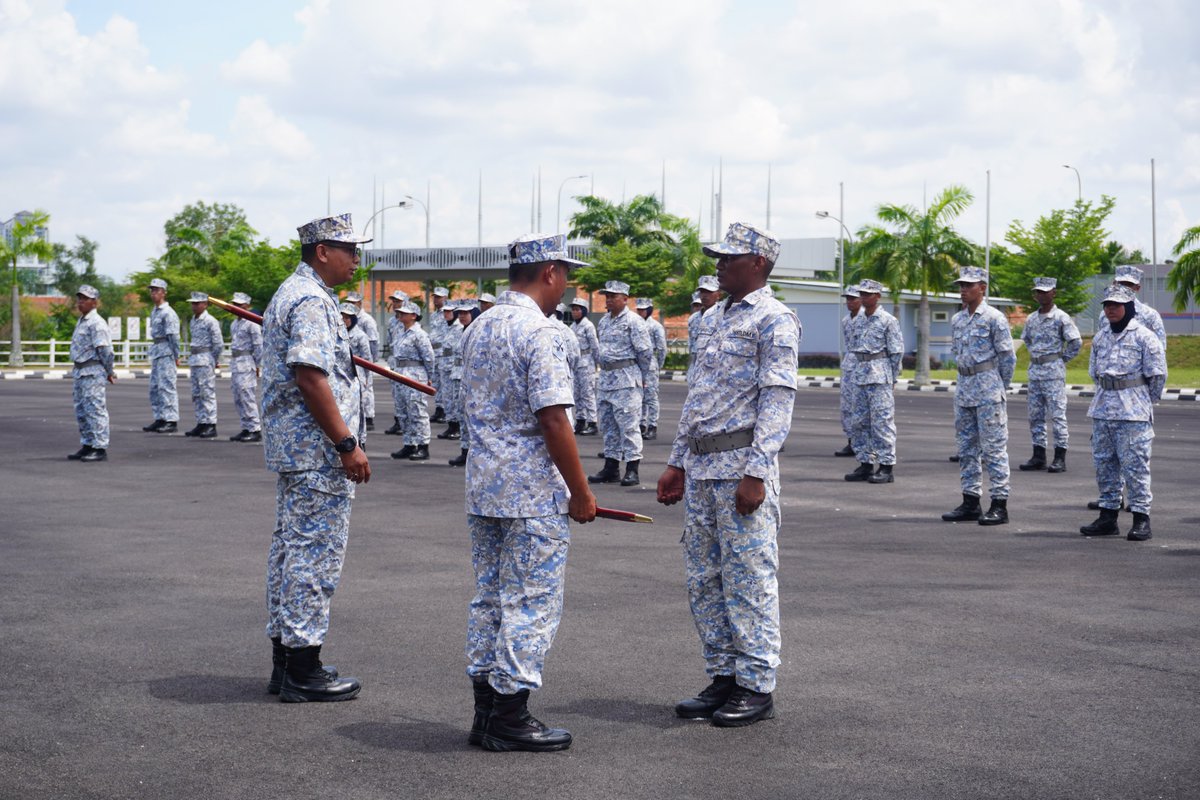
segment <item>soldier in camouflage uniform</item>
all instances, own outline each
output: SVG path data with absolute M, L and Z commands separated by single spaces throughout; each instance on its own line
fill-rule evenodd
M 249 442 L 262 441 L 261 426 L 257 394 L 259 369 L 262 353 L 262 332 L 261 325 L 236 316 L 231 323 L 230 347 L 231 351 L 230 368 L 233 399 L 241 421 L 242 429 L 238 434 L 230 437 L 230 441 Z M 252 299 L 243 292 L 234 292 L 232 303 L 249 311 Z
M 464 298 L 457 301 L 456 306 L 456 319 L 459 329 L 455 346 L 455 357 L 461 366 L 462 356 L 462 337 L 465 332 L 482 313 L 479 307 L 479 301 L 473 298 Z M 460 440 L 460 455 L 447 461 L 450 466 L 466 467 L 471 440 L 468 420 L 465 413 L 465 388 L 460 380 L 458 401 L 456 405 L 456 410 L 460 418 L 460 428 L 457 436 Z
M 381 349 L 379 329 L 372 313 L 363 311 L 363 297 L 358 291 L 347 292 L 345 301 L 354 305 L 359 311 L 355 327 L 362 331 L 368 342 L 370 350 L 369 356 L 361 356 L 373 363 L 378 363 Z M 374 430 L 375 404 L 374 373 L 360 367 L 360 377 L 365 381 L 362 395 L 363 411 L 366 421 L 366 431 Z
M 1033 449 L 1032 459 L 1019 465 L 1020 471 L 1047 470 L 1046 454 L 1048 441 L 1046 419 L 1048 412 L 1052 422 L 1055 443 L 1053 460 L 1048 469 L 1049 473 L 1060 473 L 1066 470 L 1065 461 L 1069 436 L 1067 423 L 1066 363 L 1078 355 L 1082 346 L 1080 333 L 1068 314 L 1055 306 L 1056 278 L 1039 277 L 1035 279 L 1034 293 L 1040 309 L 1027 317 L 1022 337 L 1030 358 L 1028 370 L 1028 413 Z
M 388 322 L 389 367 L 394 359 L 394 354 L 398 339 L 404 331 L 404 327 L 400 320 L 400 309 L 408 300 L 408 295 L 402 291 L 396 289 L 388 299 L 394 316 Z M 390 381 L 394 412 L 394 425 L 384 431 L 385 435 L 402 435 L 403 429 L 400 417 L 404 396 L 402 392 L 403 386 L 397 382 Z
M 189 300 L 194 315 L 189 324 L 190 340 L 188 361 L 190 373 L 191 392 L 197 426 L 186 432 L 185 436 L 203 438 L 216 438 L 217 431 L 216 369 L 219 365 L 223 354 L 224 344 L 220 323 L 207 312 L 208 294 L 201 292 L 192 292 Z
M 1135 294 L 1126 286 L 1114 282 L 1105 293 L 1103 304 L 1107 324 L 1098 331 L 1093 339 L 1089 371 L 1097 387 L 1087 414 L 1093 421 L 1092 446 L 1100 497 L 1100 516 L 1090 525 L 1081 527 L 1081 533 L 1090 536 L 1114 535 L 1119 533 L 1117 518 L 1121 503 L 1122 484 L 1127 489 L 1134 522 L 1126 538 L 1131 541 L 1146 541 L 1152 537 L 1149 518 L 1151 503 L 1150 459 L 1153 437 L 1153 405 L 1161 399 L 1167 376 L 1165 350 L 1154 332 L 1142 324 L 1137 312 Z
M 76 296 L 76 307 L 80 315 L 73 333 L 70 346 L 70 355 L 73 362 L 73 403 L 80 434 L 81 449 L 69 455 L 67 459 L 88 462 L 106 461 L 110 435 L 109 420 L 107 411 L 105 382 L 115 383 L 114 356 L 108 324 L 96 312 L 100 292 L 93 287 L 85 284 L 79 287 Z
M 302 261 L 277 290 L 264 313 L 263 394 L 262 403 L 267 467 L 278 473 L 276 496 L 277 518 L 268 556 L 266 591 L 268 618 L 266 631 L 273 644 L 273 670 L 268 689 L 286 702 L 349 700 L 360 692 L 360 682 L 321 665 L 319 654 L 328 629 L 331 599 L 338 585 L 345 554 L 355 484 L 370 480 L 370 464 L 359 442 L 364 433 L 361 390 L 351 358 L 349 339 L 331 287 L 350 280 L 359 262 L 359 244 L 370 240 L 355 236 L 349 214 L 314 220 L 299 228 Z
M 650 337 L 653 355 L 652 368 L 647 375 L 647 379 L 643 394 L 642 421 L 642 433 L 644 441 L 657 439 L 657 426 L 660 412 L 659 393 L 659 372 L 665 363 L 667 348 L 667 341 L 664 326 L 653 317 L 653 302 L 651 298 L 639 298 L 636 303 L 637 312 L 643 319 Z
M 361 325 L 361 318 L 366 316 L 356 304 L 347 301 L 339 304 L 339 311 L 348 334 L 350 352 L 352 357 L 356 356 L 367 361 L 371 361 L 371 343 Z M 356 364 L 355 371 L 361 392 L 361 401 L 364 409 L 363 414 L 365 423 L 366 391 L 366 376 L 371 374 L 370 370 Z M 359 443 L 365 451 L 366 434 L 364 433 Z
M 484 292 L 480 294 L 478 302 L 479 302 L 480 313 L 488 310 L 496 305 L 496 297 L 490 293 Z
M 567 749 L 573 739 L 567 730 L 547 728 L 527 710 L 529 692 L 541 687 L 543 666 L 559 622 L 570 533 L 568 516 L 582 523 L 594 519 L 596 510 L 575 445 L 569 413 L 573 403 L 568 356 L 568 332 L 547 318 L 565 289 L 569 268 L 580 263 L 567 258 L 564 235 L 532 235 L 514 241 L 510 246 L 509 290 L 500 295 L 495 306 L 468 327 L 463 337 L 465 418 L 476 435 L 466 474 L 466 507 L 477 593 L 470 604 L 465 650 L 473 689 L 475 715 L 468 742 L 494 751 Z
M 143 431 L 159 433 L 172 433 L 176 431 L 179 417 L 177 384 L 177 364 L 180 352 L 180 321 L 174 309 L 166 302 L 167 282 L 159 278 L 150 280 L 150 296 L 155 305 L 150 317 L 148 335 L 152 341 L 148 354 L 151 365 L 149 396 L 155 422 L 143 427 Z
M 700 307 L 689 316 L 688 323 L 689 349 L 689 366 L 688 375 L 690 380 L 690 365 L 696 360 L 700 344 L 699 340 L 705 313 L 714 306 L 720 297 L 720 291 L 716 275 L 704 275 L 699 278 L 697 291 L 693 295 L 693 308 L 698 299 Z
M 619 281 L 607 281 L 604 291 L 608 313 L 601 319 L 598 331 L 600 371 L 598 401 L 599 428 L 604 437 L 605 466 L 588 480 L 594 483 L 620 483 L 623 487 L 640 483 L 639 467 L 642 451 L 642 437 L 640 431 L 643 391 L 653 366 L 653 353 L 649 335 L 643 320 L 627 308 L 629 285 Z M 623 479 L 620 474 L 620 461 L 626 461 L 626 472 Z
M 580 353 L 578 365 L 574 373 L 574 385 L 576 424 L 573 432 L 582 435 L 596 435 L 598 431 L 597 420 L 597 369 L 596 358 L 599 351 L 599 344 L 595 327 L 588 316 L 589 308 L 586 298 L 578 297 L 571 302 L 572 328 L 577 340 Z
M 801 329 L 795 314 L 774 298 L 767 280 L 781 247 L 769 232 L 741 223 L 732 224 L 723 242 L 703 248 L 706 254 L 717 259 L 717 280 L 728 298 L 705 313 L 706 338 L 697 355 L 672 452 L 657 487 L 658 501 L 668 505 L 685 500 L 684 546 L 689 600 L 711 683 L 695 697 L 678 703 L 674 712 L 683 718 L 710 718 L 716 726 L 740 727 L 774 716 L 773 694 L 781 647 L 777 569 L 780 520 L 778 454 L 791 427 Z
M 896 462 L 896 436 L 894 386 L 901 370 L 904 343 L 898 320 L 884 309 L 877 307 L 883 287 L 876 281 L 867 279 L 858 285 L 862 308 L 851 324 L 851 346 L 856 354 L 852 378 L 856 386 L 852 442 L 859 468 L 844 477 L 848 481 L 866 481 L 876 484 L 893 482 L 893 469 Z M 873 471 L 872 460 L 878 460 L 878 471 Z
M 448 424 L 446 430 L 439 434 L 437 438 L 445 440 L 461 440 L 461 384 L 462 376 L 461 341 L 463 327 L 457 320 L 456 316 L 458 301 L 449 300 L 443 304 L 440 325 L 442 331 L 439 335 L 440 346 L 435 346 L 437 369 L 441 382 L 439 389 L 438 400 L 443 409 L 443 415 Z
M 845 300 L 848 313 L 841 320 L 842 349 L 843 353 L 840 365 L 840 413 L 842 428 L 847 440 L 846 446 L 833 454 L 839 457 L 851 457 L 855 455 L 852 439 L 854 409 L 857 404 L 857 387 L 853 380 L 853 370 L 855 363 L 855 355 L 852 348 L 851 325 L 862 305 L 857 286 L 848 286 L 841 295 Z
M 421 316 L 419 306 L 409 302 L 400 306 L 398 317 L 403 328 L 392 341 L 392 369 L 409 378 L 424 383 L 435 369 L 434 352 L 427 333 L 417 324 Z M 430 426 L 426 395 L 411 387 L 400 385 L 397 413 L 401 424 L 403 440 L 403 448 L 391 454 L 392 458 L 420 461 L 429 459 Z
M 963 502 L 953 510 L 942 515 L 944 521 L 977 520 L 979 525 L 998 525 L 1008 523 L 1009 474 L 1006 394 L 1012 378 L 1016 361 L 1011 333 L 1005 315 L 986 302 L 987 275 L 980 267 L 961 267 L 957 281 L 964 306 L 952 319 L 954 357 L 958 373 L 955 401 L 955 424 Z M 989 473 L 991 504 L 987 512 L 981 513 L 980 499 L 982 490 L 981 462 Z
M 431 385 L 435 388 L 435 410 L 430 419 L 431 423 L 442 423 L 448 421 L 446 405 L 447 398 L 444 393 L 445 379 L 443 374 L 444 362 L 444 343 L 449 325 L 445 320 L 442 312 L 446 305 L 449 292 L 448 287 L 436 286 L 431 293 L 432 309 L 429 314 L 428 333 L 435 355 L 435 371 L 432 377 Z

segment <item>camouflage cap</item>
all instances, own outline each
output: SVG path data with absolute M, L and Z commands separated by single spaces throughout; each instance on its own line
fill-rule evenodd
M 495 304 L 496 300 L 495 296 L 489 293 L 482 293 L 479 298 L 480 303 L 485 302 Z
M 99 291 L 94 287 L 87 284 L 83 284 L 78 289 L 76 293 L 77 296 L 82 296 L 89 299 L 99 299 Z
M 312 244 L 324 241 L 328 241 L 361 244 L 371 242 L 372 238 L 355 235 L 350 213 L 315 219 L 297 228 L 301 244 Z
M 409 314 L 413 314 L 420 318 L 421 314 L 420 307 L 414 303 L 410 302 L 404 302 L 399 308 L 400 313 Z
M 409 296 L 404 292 L 400 290 L 395 290 L 389 297 L 388 299 L 402 304 L 408 302 Z
M 560 260 L 570 268 L 588 266 L 587 262 L 580 261 L 568 257 L 566 234 L 554 234 L 532 233 L 513 240 L 508 246 L 510 264 L 534 264 Z
M 447 287 L 439 286 L 432 289 L 432 295 L 436 297 L 441 297 L 445 298 L 449 297 L 449 290 Z
M 981 267 L 971 266 L 964 266 L 960 268 L 960 275 L 953 283 L 988 283 L 988 278 L 987 274 Z
M 362 294 L 356 291 L 348 291 L 344 298 L 345 302 L 356 303 L 360 303 L 364 300 Z
M 767 231 L 744 223 L 736 222 L 729 225 L 724 241 L 703 247 L 703 252 L 710 257 L 735 256 L 751 254 L 763 256 L 767 261 L 773 264 L 778 258 L 780 251 L 780 242 L 774 235 Z
M 605 283 L 605 287 L 600 292 L 604 294 L 620 294 L 628 296 L 630 292 L 629 284 L 620 281 L 611 280 Z
M 639 310 L 650 309 L 655 307 L 651 298 L 642 297 L 636 299 L 636 308 Z
M 456 311 L 459 303 L 459 301 L 455 299 L 448 299 L 443 305 L 442 309 L 441 309 L 443 313 L 449 311 L 453 312 Z
M 586 298 L 581 297 L 577 297 L 573 299 L 570 305 L 579 307 L 583 308 L 586 313 L 590 308 L 589 304 Z
M 247 294 L 242 292 L 235 292 L 232 297 L 232 302 L 235 304 L 250 304 L 252 301 L 251 297 Z
M 1139 267 L 1132 265 L 1117 266 L 1116 275 L 1114 282 L 1131 284 L 1140 286 L 1142 282 L 1143 272 Z
M 1036 277 L 1034 281 L 1034 291 L 1050 291 L 1056 289 L 1057 281 L 1054 277 Z
M 857 285 L 852 285 L 845 287 L 841 294 L 842 297 L 858 298 L 860 295 L 859 289 Z
M 351 302 L 343 302 L 339 304 L 339 310 L 341 314 L 353 316 L 357 317 L 359 313 L 359 308 Z
M 1134 292 L 1127 286 L 1121 283 L 1114 282 L 1107 287 L 1102 302 L 1107 303 L 1111 302 L 1124 304 L 1135 301 Z
M 691 304 L 695 305 L 702 303 L 699 290 L 692 292 Z
M 562 313 L 566 313 L 569 311 L 569 307 L 566 304 L 560 303 L 556 306 L 556 311 L 561 314 Z
M 457 304 L 457 311 L 460 312 L 469 311 L 478 307 L 478 301 L 474 298 L 461 298 Z
M 860 281 L 857 287 L 860 295 L 864 293 L 875 294 L 882 294 L 883 290 L 882 286 L 878 281 L 870 279 L 865 279 Z
M 194 291 L 190 293 L 189 299 L 189 303 L 199 303 L 203 302 L 206 303 L 210 300 L 208 294 L 203 292 Z
M 167 282 L 163 279 L 159 278 L 153 278 L 149 284 L 149 288 L 156 288 L 160 289 L 167 290 L 168 286 Z
M 698 286 L 698 290 L 718 292 L 719 290 L 719 286 L 718 281 L 715 275 L 704 275 L 699 278 L 697 286 Z

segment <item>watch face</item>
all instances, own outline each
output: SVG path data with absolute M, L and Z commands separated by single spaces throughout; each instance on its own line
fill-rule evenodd
M 348 436 L 336 445 L 335 448 L 339 453 L 348 453 L 353 451 L 358 444 L 353 436 Z

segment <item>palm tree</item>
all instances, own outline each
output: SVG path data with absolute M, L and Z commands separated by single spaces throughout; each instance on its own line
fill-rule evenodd
M 973 195 L 962 185 L 952 185 L 943 190 L 923 212 L 910 205 L 880 205 L 876 213 L 882 225 L 866 225 L 858 231 L 856 252 L 859 276 L 877 279 L 895 295 L 904 290 L 920 291 L 915 384 L 929 383 L 929 353 L 930 323 L 929 292 L 943 292 L 954 278 L 957 266 L 972 263 L 977 257 L 979 248 L 954 230 L 951 223 L 973 202 Z
M 0 240 L 0 260 L 6 264 L 11 263 L 12 273 L 12 331 L 10 349 L 10 367 L 24 367 L 21 341 L 19 284 L 17 262 L 22 256 L 34 256 L 40 259 L 49 259 L 53 253 L 51 244 L 40 236 L 40 232 L 48 226 L 50 217 L 46 211 L 39 210 L 18 215 L 13 222 L 9 236 Z
M 1200 224 L 1186 230 L 1173 250 L 1173 254 L 1179 259 L 1169 272 L 1167 278 L 1167 287 L 1175 293 L 1173 300 L 1176 312 L 1183 312 L 1191 300 L 1200 296 Z
M 653 195 L 638 195 L 627 202 L 616 205 L 605 199 L 593 196 L 583 196 L 576 198 L 584 208 L 572 216 L 569 238 L 590 238 L 596 245 L 608 247 L 625 242 L 635 247 L 656 242 L 671 244 L 671 236 L 661 228 L 664 212 L 661 202 Z

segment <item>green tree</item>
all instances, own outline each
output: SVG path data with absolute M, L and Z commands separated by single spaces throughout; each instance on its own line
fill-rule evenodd
M 1087 308 L 1091 295 L 1086 279 L 1100 272 L 1108 263 L 1110 252 L 1105 243 L 1108 232 L 1104 230 L 1104 225 L 1114 206 L 1114 199 L 1103 195 L 1098 205 L 1088 201 L 1079 201 L 1070 209 L 1057 209 L 1039 218 L 1029 230 L 1018 220 L 1011 223 L 1005 239 L 1017 248 L 1006 273 L 1005 293 L 1029 309 L 1037 305 L 1032 290 L 1034 278 L 1044 276 L 1057 278 L 1056 304 L 1069 314 L 1077 314 Z
M 1098 271 L 1103 274 L 1115 273 L 1117 267 L 1130 264 L 1146 264 L 1150 261 L 1140 249 L 1129 250 L 1117 241 L 1110 241 L 1105 244 L 1104 262 Z
M 664 247 L 657 244 L 634 245 L 623 240 L 611 245 L 596 248 L 590 256 L 590 266 L 574 270 L 571 277 L 574 282 L 591 292 L 602 289 L 608 280 L 618 280 L 630 284 L 630 296 L 656 296 L 671 272 L 672 262 Z
M 919 291 L 917 359 L 914 380 L 918 385 L 928 383 L 930 364 L 929 351 L 930 323 L 929 292 L 945 292 L 956 276 L 957 267 L 979 261 L 979 248 L 955 230 L 951 224 L 973 202 L 973 196 L 964 186 L 952 185 L 943 190 L 926 210 L 921 211 L 910 205 L 880 205 L 875 213 L 883 225 L 868 225 L 858 230 L 855 251 L 858 264 L 854 271 L 857 278 L 872 278 L 887 286 L 895 298 L 903 290 Z
M 671 270 L 672 278 L 668 279 L 656 295 L 656 303 L 664 318 L 690 312 L 691 298 L 701 276 L 715 274 L 715 261 L 703 253 L 703 247 L 698 227 L 686 219 L 667 215 L 662 224 L 675 241 L 670 250 L 672 261 Z
M 21 257 L 34 256 L 40 259 L 49 259 L 52 253 L 50 244 L 42 238 L 41 233 L 49 224 L 49 214 L 42 210 L 36 210 L 17 219 L 12 226 L 10 236 L 0 240 L 0 261 L 6 266 L 11 265 L 11 294 L 10 321 L 11 325 L 9 366 L 24 367 L 21 339 L 21 319 L 20 282 L 17 263 Z
M 1174 292 L 1173 304 L 1176 312 L 1183 312 L 1191 300 L 1200 296 L 1200 225 L 1187 229 L 1173 249 L 1173 254 L 1177 257 L 1177 261 L 1167 275 L 1167 287 Z
M 624 203 L 615 205 L 606 199 L 588 195 L 575 198 L 584 208 L 572 216 L 569 238 L 588 238 L 596 245 L 605 247 L 624 242 L 637 247 L 654 243 L 670 244 L 674 241 L 669 233 L 663 229 L 664 210 L 660 201 L 653 195 L 639 195 Z

